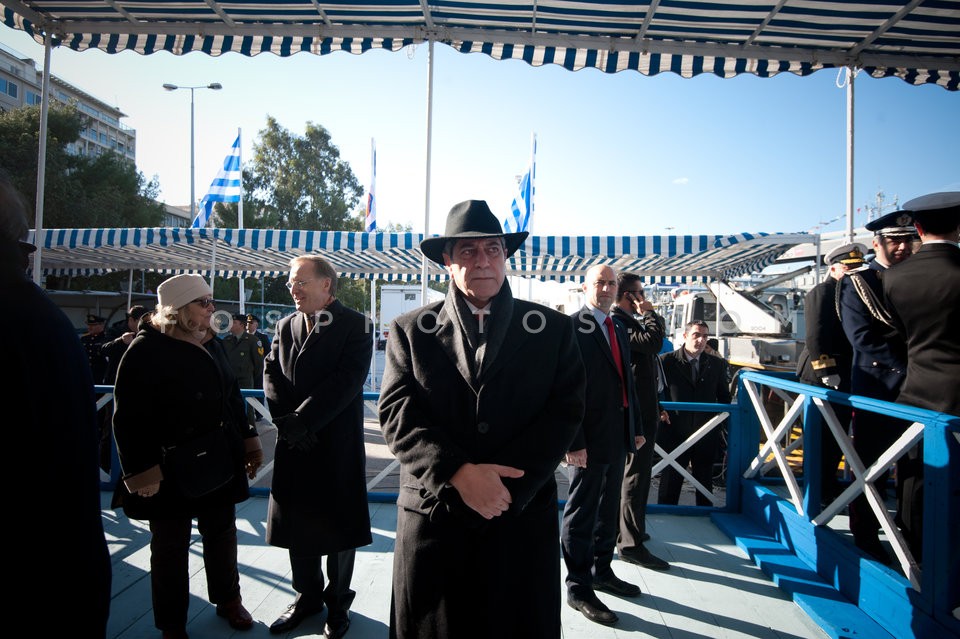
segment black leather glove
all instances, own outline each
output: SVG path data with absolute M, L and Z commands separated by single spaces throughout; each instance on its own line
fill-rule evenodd
M 289 447 L 305 452 L 314 448 L 318 442 L 316 435 L 309 431 L 306 425 L 297 413 L 291 413 L 275 419 L 274 422 L 278 429 L 278 437 L 286 441 Z

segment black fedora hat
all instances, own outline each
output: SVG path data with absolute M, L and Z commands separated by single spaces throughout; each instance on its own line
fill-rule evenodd
M 458 239 L 470 239 L 494 237 L 503 237 L 506 245 L 506 257 L 510 256 L 521 246 L 528 236 L 528 232 L 504 233 L 499 221 L 483 200 L 469 200 L 456 204 L 448 213 L 445 230 L 442 236 L 425 239 L 420 244 L 421 252 L 431 260 L 442 265 L 443 261 L 442 254 L 444 247 L 448 241 Z

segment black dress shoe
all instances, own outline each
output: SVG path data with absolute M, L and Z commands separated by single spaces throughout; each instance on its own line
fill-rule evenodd
M 592 597 L 581 597 L 569 595 L 567 601 L 568 605 L 582 613 L 588 620 L 605 625 L 614 625 L 618 620 L 617 615 L 611 611 L 591 592 Z
M 274 634 L 281 634 L 294 629 L 306 618 L 323 611 L 324 605 L 322 601 L 314 597 L 306 597 L 302 595 L 298 595 L 297 599 L 286 610 L 269 628 L 270 632 Z
M 637 549 L 624 549 L 617 551 L 621 560 L 630 563 L 654 570 L 669 570 L 669 563 L 655 556 L 646 549 L 642 547 Z
M 350 626 L 349 612 L 341 613 L 335 613 L 331 612 L 326 622 L 323 633 L 327 639 L 341 639 L 346 633 Z
M 594 589 L 625 597 L 635 597 L 641 595 L 641 589 L 637 586 L 621 579 L 611 573 L 610 575 L 601 580 L 594 581 L 593 586 Z

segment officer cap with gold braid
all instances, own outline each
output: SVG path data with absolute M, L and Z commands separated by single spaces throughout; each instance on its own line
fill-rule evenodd
M 866 249 L 862 244 L 856 243 L 850 243 L 838 247 L 829 252 L 824 258 L 824 262 L 828 265 L 839 263 L 844 265 L 851 269 L 859 267 L 865 264 L 865 257 Z

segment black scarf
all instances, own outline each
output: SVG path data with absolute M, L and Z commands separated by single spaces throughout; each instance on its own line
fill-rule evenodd
M 463 352 L 474 353 L 471 369 L 478 381 L 496 358 L 504 339 L 511 320 L 514 306 L 512 293 L 506 278 L 499 292 L 491 301 L 488 307 L 491 313 L 484 315 L 483 332 L 479 331 L 479 326 L 464 298 L 454 282 L 451 282 L 445 306 L 448 311 L 455 319 L 460 329 L 457 333 L 463 340 Z

